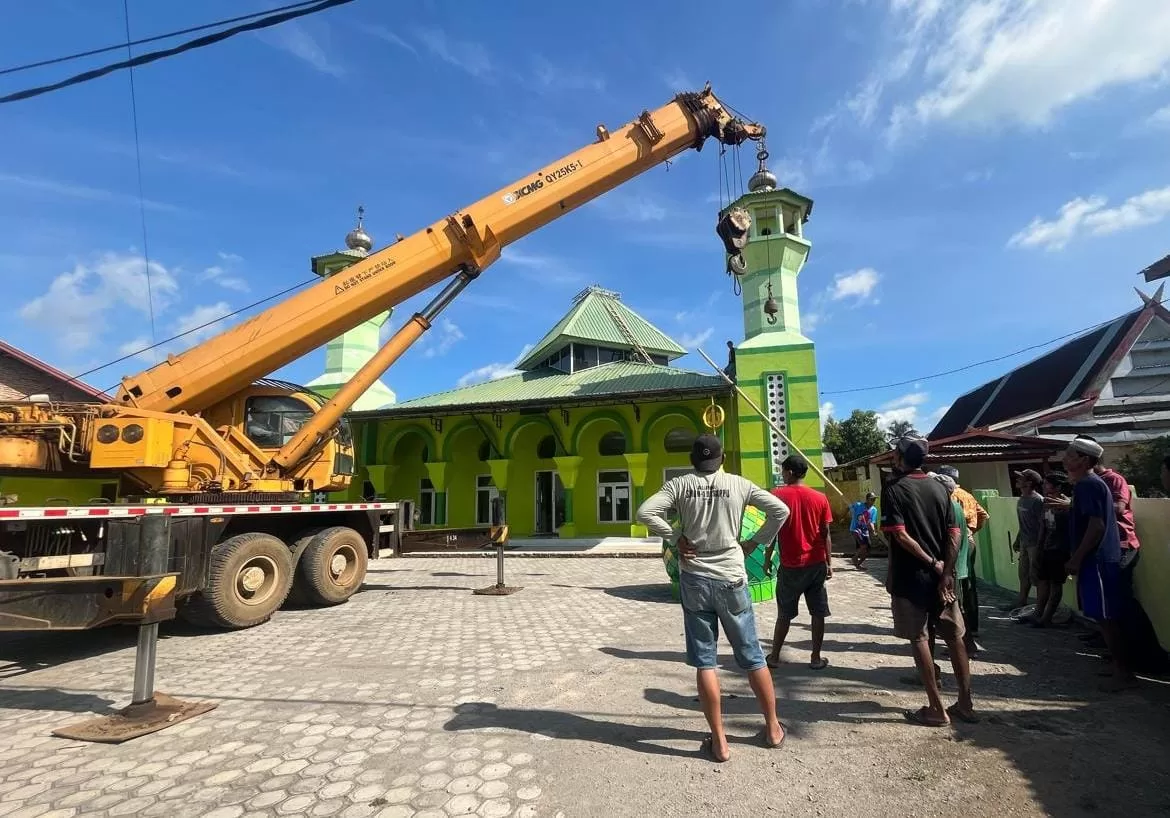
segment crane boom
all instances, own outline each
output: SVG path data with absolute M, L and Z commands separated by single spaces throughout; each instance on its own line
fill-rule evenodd
M 599 125 L 598 140 L 385 248 L 234 327 L 139 374 L 124 378 L 115 402 L 151 412 L 197 412 L 232 395 L 369 318 L 417 294 L 462 269 L 477 273 L 498 258 L 502 248 L 690 147 L 699 148 L 709 136 L 729 145 L 764 137 L 764 128 L 735 119 L 707 86 L 702 92 L 679 94 L 672 102 L 621 127 L 613 136 Z

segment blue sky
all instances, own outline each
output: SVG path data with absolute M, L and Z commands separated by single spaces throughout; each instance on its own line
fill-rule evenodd
M 143 67 L 135 72 L 155 336 L 160 340 L 308 278 L 310 257 L 338 248 L 361 202 L 377 246 L 424 225 L 591 141 L 597 122 L 617 125 L 709 79 L 720 96 L 768 126 L 773 171 L 817 204 L 805 231 L 815 247 L 800 279 L 802 311 L 817 344 L 824 409 L 873 408 L 927 428 L 953 398 L 1027 356 L 932 380 L 922 376 L 1005 353 L 1102 321 L 1136 305 L 1137 271 L 1170 250 L 1170 5 L 1163 0 L 976 0 L 793 0 L 724 10 L 699 2 L 469 4 L 360 0 L 336 10 Z M 74 373 L 99 365 L 151 338 L 127 72 L 0 108 L 0 337 Z M 592 282 L 619 291 L 626 302 L 684 343 L 722 356 L 723 340 L 742 336 L 742 321 L 713 228 L 718 182 L 715 149 L 687 153 L 514 245 L 385 378 L 402 399 L 501 373 L 565 311 L 573 294 Z M 44 0 L 35 4 L 5 2 L 0 48 L 6 66 L 123 40 L 122 0 Z M 132 33 L 144 36 L 264 8 L 257 2 L 157 3 L 129 0 Z M 0 93 L 48 81 L 103 62 L 99 59 L 0 77 Z M 86 377 L 102 388 L 149 364 L 139 357 Z M 288 366 L 282 376 L 307 382 L 323 369 L 323 351 Z M 420 304 L 406 303 L 394 315 L 395 327 Z M 703 361 L 693 354 L 680 363 L 703 372 Z M 841 392 L 900 381 L 904 386 Z

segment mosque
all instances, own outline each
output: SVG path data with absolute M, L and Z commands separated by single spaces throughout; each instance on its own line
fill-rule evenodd
M 417 525 L 450 528 L 486 527 L 505 515 L 513 539 L 526 537 L 593 538 L 646 536 L 633 517 L 642 499 L 687 465 L 693 437 L 713 427 L 724 442 L 729 468 L 768 488 L 779 483 L 779 464 L 789 453 L 787 445 L 721 376 L 673 366 L 688 350 L 624 303 L 618 293 L 593 285 L 577 295 L 510 376 L 400 401 L 389 387 L 378 381 L 359 401 L 349 416 L 356 443 L 358 473 L 346 498 L 411 499 L 418 505 Z M 797 279 L 812 246 L 804 234 L 813 201 L 779 184 L 762 159 L 746 193 L 732 204 L 750 212 L 753 221 L 743 254 L 746 271 L 735 279 L 743 314 L 743 336 L 735 345 L 732 371 L 737 384 L 819 468 L 821 464 L 819 402 L 814 345 L 801 331 Z M 374 354 L 388 311 L 337 337 L 327 347 L 325 372 L 308 385 L 328 397 Z M 345 249 L 311 259 L 314 272 L 327 278 L 368 254 L 375 247 L 359 213 L 358 225 L 346 236 Z M 810 470 L 809 485 L 820 485 Z

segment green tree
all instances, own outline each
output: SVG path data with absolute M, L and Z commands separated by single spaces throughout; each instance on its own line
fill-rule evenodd
M 1157 438 L 1135 445 L 1132 451 L 1117 462 L 1116 468 L 1136 490 L 1139 497 L 1162 497 L 1166 495 L 1161 483 L 1160 473 L 1163 459 L 1170 454 L 1170 435 Z
M 880 430 L 876 411 L 854 410 L 849 417 L 842 421 L 838 421 L 830 417 L 826 422 L 822 444 L 825 449 L 834 453 L 838 463 L 843 464 L 857 459 L 871 456 L 888 450 L 889 446 L 887 436 Z
M 890 439 L 895 439 L 899 438 L 914 428 L 913 424 L 907 420 L 894 420 L 888 425 L 887 430 Z

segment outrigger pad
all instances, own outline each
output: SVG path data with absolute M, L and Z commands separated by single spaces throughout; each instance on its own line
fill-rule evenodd
M 473 594 L 478 595 L 488 595 L 503 596 L 512 594 L 523 589 L 522 587 L 508 586 L 501 584 L 497 584 L 487 587 L 473 590 Z
M 213 710 L 218 705 L 210 702 L 184 702 L 161 693 L 156 692 L 152 701 L 138 705 L 130 705 L 112 715 L 92 719 L 51 731 L 53 736 L 74 740 L 116 744 L 159 731 L 167 727 Z

